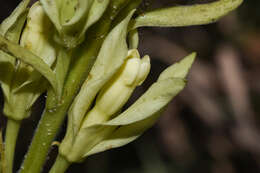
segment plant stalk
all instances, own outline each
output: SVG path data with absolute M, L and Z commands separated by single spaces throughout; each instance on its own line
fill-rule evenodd
M 95 56 L 96 50 L 97 52 L 100 44 L 91 44 L 91 47 L 87 49 L 89 55 L 85 57 L 85 56 L 78 59 L 74 63 L 72 67 L 65 85 L 61 100 L 59 101 L 58 105 L 52 101 L 55 96 L 51 90 L 48 94 L 46 104 L 46 108 L 38 125 L 37 129 L 26 157 L 20 170 L 21 173 L 37 173 L 41 172 L 42 167 L 45 161 L 50 146 L 65 118 L 68 109 L 79 89 L 79 88 L 86 77 L 90 68 L 90 63 L 91 59 L 89 57 Z M 86 69 L 88 70 L 86 73 Z
M 19 173 L 40 173 L 52 142 L 61 126 L 66 116 L 66 114 L 71 104 L 79 91 L 80 87 L 87 77 L 89 73 L 91 68 L 95 61 L 101 46 L 105 37 L 111 28 L 112 19 L 117 15 L 122 8 L 124 2 L 128 3 L 128 0 L 113 0 L 110 5 L 100 21 L 90 28 L 90 31 L 87 32 L 85 42 L 78 47 L 74 52 L 70 69 L 69 73 L 65 82 L 63 93 L 61 99 L 57 106 L 53 99 L 55 96 L 52 91 L 48 93 L 46 104 L 46 108 L 39 123 L 31 144 L 24 161 L 20 169 Z M 115 8 L 115 4 L 120 6 L 117 8 Z
M 65 83 L 64 89 L 59 106 L 53 104 L 51 100 L 55 97 L 52 91 L 49 93 L 46 102 L 47 106 L 38 125 L 36 132 L 34 136 L 30 147 L 23 163 L 20 169 L 20 173 L 40 173 L 45 160 L 52 142 L 56 135 L 66 116 L 66 114 L 72 102 L 79 90 L 81 85 L 87 77 L 90 70 L 94 62 L 105 36 L 110 28 L 111 21 L 107 15 L 105 18 L 98 23 L 98 29 L 97 27 L 90 31 L 91 39 L 87 39 L 88 41 L 87 43 L 83 43 L 74 58 L 75 58 L 70 67 L 70 71 L 66 80 Z
M 13 164 L 15 152 L 16 142 L 19 132 L 20 127 L 21 125 L 21 121 L 18 121 L 8 118 L 7 126 L 5 136 L 5 151 L 4 149 L 5 155 L 5 161 L 6 167 L 5 167 L 6 172 L 4 173 L 12 173 L 13 171 Z
M 54 164 L 51 169 L 49 173 L 63 173 L 67 170 L 71 163 L 66 160 L 65 158 L 60 155 L 58 155 Z

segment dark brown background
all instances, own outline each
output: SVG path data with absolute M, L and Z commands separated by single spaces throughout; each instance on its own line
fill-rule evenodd
M 140 50 L 143 54 L 149 54 L 152 59 L 152 70 L 148 79 L 141 88 L 137 90 L 130 102 L 137 98 L 156 78 L 162 70 L 188 53 L 196 51 L 198 56 L 189 76 L 187 88 L 170 104 L 158 123 L 138 140 L 127 146 L 90 157 L 83 163 L 72 166 L 67 172 L 110 173 L 225 173 L 255 173 L 260 172 L 260 133 L 259 129 L 260 97 L 260 23 L 259 0 L 245 0 L 244 4 L 236 11 L 225 17 L 217 23 L 203 26 L 176 28 L 145 28 L 140 30 Z M 27 149 L 43 107 L 44 97 L 41 97 L 35 105 L 32 117 L 24 121 L 21 133 L 18 142 L 16 161 L 16 168 L 18 168 L 24 154 Z M 139 11 L 170 5 L 181 4 L 203 3 L 208 1 L 202 0 L 168 0 L 154 1 L 150 0 L 144 2 Z M 17 4 L 18 0 L 2 1 L 0 8 L 0 22 L 6 17 Z M 47 169 L 58 149 L 54 147 L 48 160 Z M 1 127 L 5 124 L 1 113 Z M 1 94 L 0 99 L 2 108 L 3 99 Z

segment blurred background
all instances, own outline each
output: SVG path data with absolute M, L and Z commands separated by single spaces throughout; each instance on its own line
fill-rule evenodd
M 204 26 L 183 27 L 175 28 L 146 28 L 140 29 L 140 50 L 142 55 L 149 54 L 152 59 L 152 69 L 149 77 L 142 87 L 138 88 L 128 104 L 129 105 L 145 91 L 157 78 L 161 71 L 184 56 L 194 51 L 199 54 L 188 78 L 188 84 L 184 91 L 175 99 L 169 105 L 157 124 L 136 141 L 126 146 L 89 157 L 84 163 L 73 165 L 67 172 L 112 173 L 256 173 L 260 172 L 260 69 L 260 14 L 259 10 L 260 0 L 246 0 L 241 7 L 216 23 Z M 17 170 L 27 149 L 44 106 L 44 96 L 42 96 L 34 106 L 33 116 L 24 121 L 18 142 L 16 164 Z M 157 1 L 145 0 L 138 13 L 155 8 L 181 4 L 182 5 L 211 2 L 208 0 L 163 0 Z M 0 21 L 7 17 L 20 0 L 10 0 L 1 3 L 0 10 Z M 57 152 L 55 145 L 51 151 L 46 170 L 50 167 Z M 0 126 L 2 129 L 6 123 L 1 111 Z M 0 97 L 1 109 L 3 105 L 3 97 L 1 92 Z M 63 130 L 58 139 L 64 134 Z

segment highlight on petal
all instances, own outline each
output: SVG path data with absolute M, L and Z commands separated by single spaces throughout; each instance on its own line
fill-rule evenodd
M 230 12 L 237 8 L 244 0 L 219 0 L 214 2 L 210 3 L 196 5 L 182 6 L 176 6 L 153 10 L 155 11 L 146 12 L 142 14 L 133 20 L 133 28 L 148 26 L 171 27 L 189 26 L 196 25 L 208 24 L 216 21 Z

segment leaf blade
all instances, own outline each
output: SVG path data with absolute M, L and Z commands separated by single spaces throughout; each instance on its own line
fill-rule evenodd
M 0 26 L 0 34 L 4 36 L 13 25 L 15 25 L 16 22 L 19 17 L 20 16 L 23 14 L 26 9 L 30 1 L 31 0 L 23 0 L 16 8 L 11 15 L 2 22 Z
M 171 27 L 177 27 L 186 26 L 199 25 L 208 24 L 216 21 L 220 18 L 224 16 L 231 11 L 237 8 L 244 0 L 220 0 L 215 2 L 205 4 L 186 6 L 178 6 L 166 8 L 159 9 L 149 12 L 142 14 L 136 18 L 133 22 L 133 29 L 135 28 L 147 26 Z

